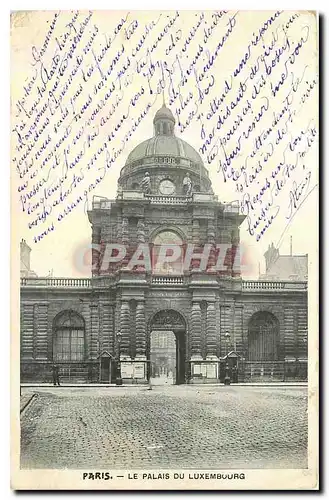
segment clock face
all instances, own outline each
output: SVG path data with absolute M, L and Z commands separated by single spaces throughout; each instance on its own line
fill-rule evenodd
M 161 194 L 166 195 L 171 195 L 175 193 L 175 186 L 173 182 L 168 179 L 161 181 L 159 188 Z

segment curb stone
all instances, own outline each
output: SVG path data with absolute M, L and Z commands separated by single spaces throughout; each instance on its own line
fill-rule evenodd
M 37 398 L 38 395 L 35 393 L 34 392 L 31 396 L 22 407 L 21 409 L 20 407 L 20 414 L 22 414 L 26 408 L 30 405 L 35 398 Z

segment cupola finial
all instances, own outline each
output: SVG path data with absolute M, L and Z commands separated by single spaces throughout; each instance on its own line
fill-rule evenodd
M 156 112 L 153 122 L 154 123 L 155 135 L 174 135 L 174 131 L 175 119 L 170 109 L 166 107 L 165 103 L 164 92 L 163 93 L 163 104 L 161 108 Z

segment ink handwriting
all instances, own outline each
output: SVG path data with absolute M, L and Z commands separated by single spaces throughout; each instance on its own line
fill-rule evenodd
M 239 198 L 241 212 L 246 216 L 245 231 L 258 242 L 265 237 L 283 214 L 288 202 L 288 217 L 292 216 L 316 179 L 309 161 L 316 147 L 318 132 L 317 121 L 304 119 L 303 111 L 316 96 L 318 79 L 309 55 L 314 39 L 314 28 L 302 14 L 282 11 L 257 13 L 249 28 L 243 13 L 222 10 L 191 13 L 152 11 L 146 15 L 137 12 L 111 13 L 111 22 L 106 22 L 98 12 L 77 11 L 45 12 L 39 38 L 30 45 L 25 80 L 16 85 L 12 126 L 13 148 L 12 163 L 16 174 L 17 196 L 22 216 L 34 242 L 38 243 L 50 237 L 75 214 L 87 207 L 91 196 L 109 179 L 108 172 L 116 172 L 140 132 L 161 105 L 163 94 L 176 119 L 176 133 L 186 138 L 191 130 L 197 138 L 196 148 L 214 177 L 214 189 L 220 190 L 221 185 L 231 186 L 235 197 Z

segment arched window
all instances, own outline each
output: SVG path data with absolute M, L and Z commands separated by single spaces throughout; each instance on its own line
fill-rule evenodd
M 165 230 L 157 234 L 153 241 L 152 269 L 156 274 L 167 275 L 169 274 L 174 275 L 179 275 L 183 273 L 183 242 L 176 232 Z
M 61 312 L 55 319 L 54 324 L 54 333 L 53 356 L 54 360 L 59 361 L 83 361 L 85 358 L 85 327 L 83 318 L 72 310 Z
M 168 230 L 164 230 L 157 234 L 153 241 L 154 245 L 167 244 L 173 244 L 182 245 L 182 239 L 173 231 Z
M 250 321 L 248 331 L 248 356 L 250 361 L 273 361 L 278 359 L 279 335 L 279 323 L 276 317 L 272 314 L 265 311 L 254 313 Z

